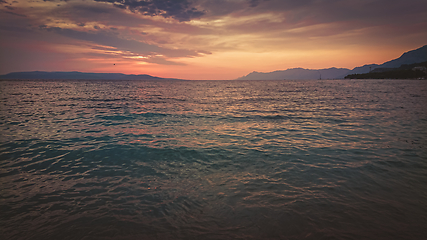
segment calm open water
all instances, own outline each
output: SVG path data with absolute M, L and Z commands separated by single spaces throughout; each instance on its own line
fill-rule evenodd
M 1 81 L 0 148 L 0 239 L 320 239 L 424 239 L 427 235 L 427 81 L 403 80 L 314 80 L 310 81 Z

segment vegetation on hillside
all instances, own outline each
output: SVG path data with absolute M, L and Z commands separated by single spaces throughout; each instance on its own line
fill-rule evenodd
M 413 64 L 407 65 L 405 64 L 398 68 L 382 69 L 374 70 L 368 73 L 362 74 L 351 74 L 344 77 L 347 79 L 427 79 L 427 70 L 426 72 L 427 65 L 427 61 L 422 63 Z

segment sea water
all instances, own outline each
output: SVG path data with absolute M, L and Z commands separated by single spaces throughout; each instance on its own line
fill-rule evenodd
M 427 81 L 407 80 L 333 80 L 287 81 L 15 81 L 1 81 L 0 145 L 0 239 L 9 239 L 424 239 L 427 235 Z

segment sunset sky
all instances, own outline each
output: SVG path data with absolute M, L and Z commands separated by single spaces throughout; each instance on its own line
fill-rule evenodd
M 235 79 L 253 71 L 266 72 L 298 67 L 314 69 L 334 67 L 352 68 L 371 63 L 381 63 L 398 57 L 404 52 L 415 49 L 427 44 L 427 0 L 233 0 L 44 0 L 0 0 L 0 74 L 19 71 L 61 71 L 106 72 L 133 74 L 149 74 L 154 76 L 190 79 Z

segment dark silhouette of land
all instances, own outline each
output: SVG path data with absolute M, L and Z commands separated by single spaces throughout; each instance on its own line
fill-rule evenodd
M 351 74 L 344 77 L 347 79 L 427 79 L 427 61 L 422 63 L 412 64 L 409 65 L 405 64 L 397 68 L 377 68 L 368 73 L 360 74 Z
M 351 69 L 341 68 L 313 69 L 295 68 L 270 72 L 257 72 L 255 71 L 237 79 L 238 80 L 275 80 L 292 79 L 296 80 L 305 79 L 319 79 L 321 75 L 321 79 L 337 79 L 350 78 L 346 76 L 357 76 L 361 78 L 388 78 L 392 79 L 399 78 L 421 78 L 423 77 L 422 73 L 405 68 L 400 69 L 401 66 L 417 64 L 415 67 L 422 63 L 427 61 L 427 45 L 423 46 L 423 47 L 403 53 L 400 57 L 384 63 L 380 65 L 376 64 L 368 64 Z M 386 74 L 360 75 L 361 74 L 366 74 L 373 72 L 377 69 L 383 69 L 394 70 Z
M 239 78 L 236 80 L 280 80 L 287 79 L 291 80 L 310 79 L 400 79 L 427 79 L 426 73 L 427 53 L 427 45 L 420 48 L 403 53 L 399 58 L 386 62 L 380 65 L 374 64 L 369 64 L 351 69 L 341 68 L 313 69 L 295 68 L 264 73 L 255 71 L 245 76 Z M 0 75 L 0 79 L 32 79 L 59 80 L 64 79 L 87 80 L 184 80 L 182 79 L 157 77 L 145 74 L 138 75 L 130 74 L 130 75 L 119 73 L 99 73 L 69 72 L 52 72 L 35 71 L 31 72 L 15 72 L 3 75 Z

